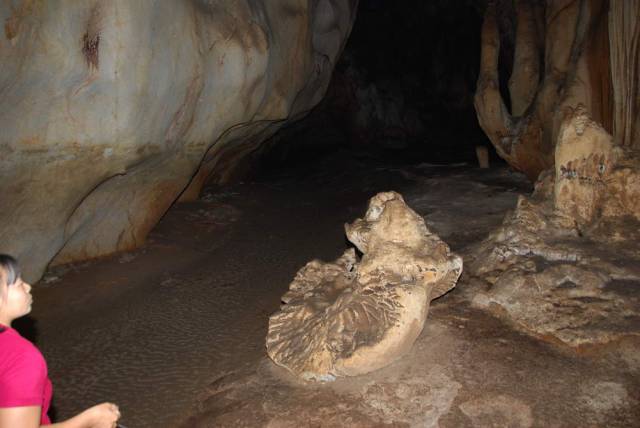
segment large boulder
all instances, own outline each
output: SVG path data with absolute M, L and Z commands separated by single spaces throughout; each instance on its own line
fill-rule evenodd
M 333 263 L 324 263 L 317 260 L 310 262 L 298 272 L 287 293 L 282 297 L 283 305 L 270 319 L 266 345 L 268 354 L 275 363 L 308 380 L 333 380 L 337 376 L 353 376 L 367 373 L 385 366 L 409 351 L 423 328 L 431 300 L 439 297 L 454 287 L 462 271 L 462 258 L 450 252 L 446 243 L 428 230 L 423 219 L 407 206 L 401 196 L 394 192 L 383 192 L 371 198 L 365 217 L 345 226 L 348 239 L 364 254 L 358 261 L 354 248 L 349 249 Z
M 515 210 L 507 216 L 502 226 L 476 249 L 470 271 L 486 287 L 474 296 L 474 304 L 508 320 L 522 331 L 564 346 L 580 349 L 640 336 L 640 168 L 639 154 L 615 144 L 611 135 L 589 117 L 582 106 L 569 111 L 561 127 L 555 150 L 555 168 L 541 174 L 532 197 L 521 197 Z
M 139 246 L 170 205 L 188 188 L 188 196 L 193 198 L 211 173 L 225 178 L 239 161 L 287 121 L 303 116 L 324 94 L 338 56 L 351 29 L 358 0 L 245 0 L 230 2 L 216 0 L 134 1 L 120 0 L 56 1 L 14 0 L 0 3 L 0 21 L 5 24 L 0 43 L 0 252 L 13 254 L 22 261 L 27 279 L 36 280 L 53 257 L 59 263 L 98 256 Z

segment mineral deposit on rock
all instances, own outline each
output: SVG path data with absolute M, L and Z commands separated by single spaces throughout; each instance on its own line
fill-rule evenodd
M 399 193 L 385 192 L 371 198 L 365 217 L 345 226 L 347 238 L 364 254 L 359 261 L 354 249 L 349 249 L 333 263 L 311 261 L 298 272 L 288 291 L 282 298 L 283 304 L 280 311 L 271 316 L 266 343 L 268 354 L 274 362 L 304 379 L 331 380 L 338 376 L 351 376 L 363 374 L 386 366 L 409 350 L 423 328 L 430 302 L 454 287 L 462 271 L 462 259 L 451 252 L 445 243 L 428 230 L 423 219 L 408 207 Z
M 640 160 L 635 153 L 615 145 L 611 136 L 588 116 L 585 110 L 580 108 L 569 112 L 562 125 L 555 153 L 555 169 L 541 174 L 531 198 L 521 197 L 514 212 L 507 216 L 503 225 L 478 248 L 470 269 L 472 273 L 485 281 L 488 288 L 474 297 L 475 304 L 507 318 L 523 331 L 575 347 L 605 343 L 629 336 L 640 336 Z
M 356 0 L 173 0 L 169 1 L 77 0 L 42 1 L 18 0 L 0 2 L 0 19 L 4 29 L 0 41 L 0 251 L 19 257 L 27 280 L 37 280 L 49 262 L 63 263 L 137 248 L 176 198 L 196 198 L 202 185 L 211 175 L 222 181 L 232 173 L 241 160 L 289 120 L 302 117 L 323 98 L 335 64 L 350 31 L 355 16 Z

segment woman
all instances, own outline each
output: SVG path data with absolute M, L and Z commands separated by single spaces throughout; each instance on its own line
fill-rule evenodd
M 16 260 L 10 256 L 0 254 L 0 428 L 34 428 L 44 425 L 61 428 L 115 428 L 120 415 L 117 405 L 109 403 L 103 403 L 90 408 L 65 421 L 51 425 L 47 413 L 52 395 L 52 387 L 48 376 L 46 363 L 41 353 L 33 344 L 19 335 L 10 325 L 14 320 L 27 314 L 31 311 L 32 298 L 30 292 L 31 286 L 20 278 L 20 272 Z

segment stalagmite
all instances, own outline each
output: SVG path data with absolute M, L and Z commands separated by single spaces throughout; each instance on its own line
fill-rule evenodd
M 476 155 L 478 162 L 479 167 L 483 169 L 485 169 L 489 168 L 490 164 L 489 163 L 489 153 L 487 147 L 483 146 L 476 146 Z
M 640 327 L 636 321 L 640 316 L 640 302 L 635 297 L 640 281 L 640 159 L 636 153 L 615 144 L 611 135 L 590 118 L 581 105 L 574 110 L 569 110 L 560 130 L 555 150 L 555 168 L 542 173 L 531 198 L 521 197 L 514 212 L 507 216 L 503 225 L 480 245 L 475 254 L 469 271 L 486 284 L 486 289 L 475 295 L 474 304 L 509 320 L 522 331 L 575 348 L 606 343 L 630 336 L 640 336 Z

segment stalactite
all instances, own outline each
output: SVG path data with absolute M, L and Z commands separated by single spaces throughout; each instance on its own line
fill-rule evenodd
M 519 116 L 523 115 L 535 97 L 539 80 L 540 65 L 539 61 L 540 55 L 536 21 L 534 17 L 534 8 L 530 0 L 518 0 L 516 4 L 517 18 L 516 41 L 514 58 L 513 71 L 509 81 L 509 88 L 511 100 L 512 112 L 513 116 Z
M 611 128 L 611 77 L 609 69 L 609 49 L 606 41 L 608 0 L 551 0 L 544 2 L 529 0 L 518 0 L 513 9 L 497 1 L 490 1 L 486 9 L 482 35 L 481 65 L 475 99 L 475 104 L 479 123 L 501 156 L 514 168 L 523 172 L 534 181 L 540 172 L 554 165 L 553 154 L 560 125 L 566 109 L 584 105 L 592 116 L 607 128 Z M 505 36 L 514 38 L 515 49 L 509 86 L 511 113 L 506 108 L 499 90 L 501 82 L 496 59 L 500 56 L 500 30 L 495 17 L 505 13 L 512 14 L 516 24 L 515 34 Z M 620 102 L 626 105 L 636 100 L 637 57 L 628 53 L 637 51 L 637 29 L 634 25 L 632 35 L 623 32 L 616 35 L 624 40 L 627 56 L 619 60 L 623 67 L 633 58 L 633 71 L 625 70 L 625 88 L 633 84 L 633 88 L 617 90 L 628 97 Z M 625 16 L 636 10 L 640 0 L 623 4 L 629 8 Z M 635 118 L 635 109 L 625 115 Z M 614 55 L 621 57 L 620 46 Z

